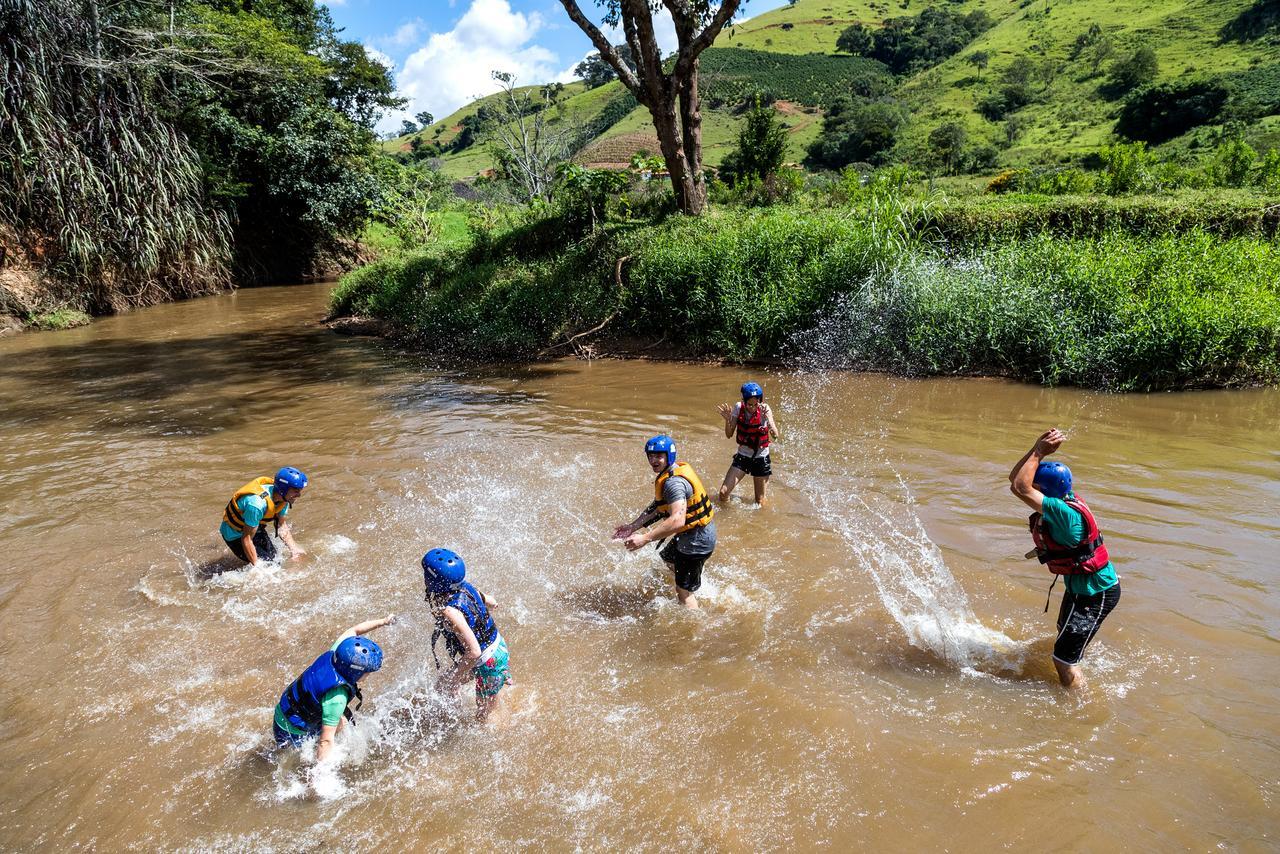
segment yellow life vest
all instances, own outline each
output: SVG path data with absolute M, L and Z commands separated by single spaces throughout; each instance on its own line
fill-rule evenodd
M 250 530 L 245 522 L 238 503 L 241 498 L 251 495 L 258 496 L 265 501 L 267 508 L 262 518 L 262 522 L 273 520 L 288 506 L 286 502 L 274 500 L 271 487 L 274 481 L 272 477 L 258 477 L 236 491 L 224 511 L 223 519 L 229 526 L 243 535 Z
M 687 501 L 685 524 L 675 534 L 683 533 L 697 527 L 702 527 L 710 523 L 714 515 L 714 508 L 698 476 L 687 462 L 677 461 L 673 466 L 669 467 L 656 478 L 655 485 L 655 497 L 656 511 L 664 517 L 669 515 L 669 506 L 663 502 L 663 487 L 667 479 L 673 476 L 682 477 L 689 482 L 693 490 L 693 494 Z

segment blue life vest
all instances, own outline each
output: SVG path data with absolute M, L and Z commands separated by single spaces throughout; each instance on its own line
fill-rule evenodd
M 293 726 L 310 734 L 318 734 L 322 728 L 323 698 L 328 691 L 340 686 L 347 688 L 357 700 L 362 702 L 362 696 L 356 684 L 343 677 L 336 669 L 333 663 L 334 653 L 326 650 L 282 693 L 279 705 L 285 717 Z M 344 715 L 349 721 L 353 718 L 351 709 L 344 709 Z
M 452 607 L 461 612 L 468 626 L 475 636 L 482 652 L 498 638 L 498 630 L 479 592 L 470 583 L 463 581 L 445 603 L 443 607 Z M 436 618 L 437 624 L 431 640 L 433 656 L 436 640 L 443 636 L 449 656 L 455 660 L 465 654 L 465 647 L 445 621 L 441 612 Z

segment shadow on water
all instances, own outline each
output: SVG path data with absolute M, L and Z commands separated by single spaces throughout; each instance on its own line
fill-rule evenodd
M 574 611 L 583 615 L 612 620 L 642 616 L 661 592 L 658 580 L 655 576 L 646 579 L 637 584 L 626 586 L 607 584 L 587 585 L 568 589 L 559 594 L 560 601 Z
M 395 408 L 432 411 L 447 410 L 460 405 L 525 405 L 537 399 L 515 387 L 508 392 L 476 387 L 467 380 L 520 382 L 553 377 L 567 369 L 551 365 L 523 366 L 479 366 L 469 369 L 432 367 L 429 356 L 409 357 L 370 342 L 340 337 L 325 328 L 303 326 L 277 331 L 233 331 L 176 340 L 98 339 L 38 348 L 0 359 L 0 427 L 33 427 L 66 420 L 69 412 L 99 415 L 94 428 L 134 429 L 176 438 L 210 434 L 246 423 L 300 398 L 319 385 L 349 383 L 410 389 L 382 397 Z M 425 382 L 420 381 L 426 372 L 438 374 Z

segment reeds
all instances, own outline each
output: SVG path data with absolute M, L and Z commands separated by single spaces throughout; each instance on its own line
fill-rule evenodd
M 157 71 L 112 55 L 115 43 L 102 34 L 112 24 L 96 1 L 45 0 L 5 4 L 0 10 L 0 213 L 11 225 L 29 259 L 57 287 L 48 300 L 98 314 L 211 291 L 227 285 L 231 229 L 227 216 L 206 205 L 200 159 L 184 137 L 161 118 L 157 102 L 164 83 Z M 125 14 L 127 3 L 110 6 L 110 14 Z

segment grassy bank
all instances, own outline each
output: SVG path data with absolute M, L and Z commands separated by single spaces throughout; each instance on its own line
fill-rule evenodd
M 345 276 L 334 296 L 335 313 L 374 315 L 397 323 L 426 346 L 490 357 L 529 358 L 604 323 L 588 340 L 623 336 L 673 344 L 688 354 L 744 359 L 781 356 L 803 363 L 886 370 L 904 374 L 985 374 L 1117 390 L 1135 390 L 1270 383 L 1280 380 L 1280 245 L 1246 228 L 1243 236 L 1222 237 L 1195 223 L 1184 230 L 1126 231 L 1114 226 L 1067 237 L 1048 229 L 977 241 L 940 240 L 927 224 L 940 217 L 887 201 L 867 208 L 722 209 L 698 221 L 674 217 L 658 223 L 624 223 L 583 237 L 565 217 L 522 219 L 484 229 L 468 247 L 393 257 Z

